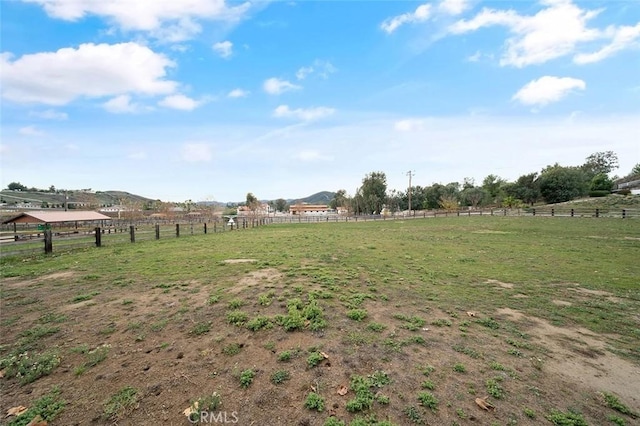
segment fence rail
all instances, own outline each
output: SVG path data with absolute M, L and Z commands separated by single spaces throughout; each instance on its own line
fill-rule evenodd
M 18 227 L 4 225 L 0 230 L 0 256 L 20 255 L 28 255 L 40 252 L 51 253 L 54 249 L 58 251 L 95 246 L 113 245 L 171 238 L 178 238 L 194 235 L 213 234 L 247 229 L 269 224 L 349 222 L 359 222 L 448 217 L 495 216 L 563 217 L 570 218 L 607 218 L 640 219 L 640 209 L 609 209 L 601 208 L 593 209 L 562 207 L 533 207 L 517 209 L 482 209 L 447 211 L 442 210 L 416 211 L 386 215 L 359 215 L 355 216 L 335 215 L 296 215 L 260 217 L 237 217 L 235 223 L 226 223 L 219 219 L 211 221 L 201 220 L 185 222 L 158 221 L 154 222 L 147 220 L 134 222 L 122 220 L 113 220 L 108 226 L 70 226 L 56 225 L 49 229 L 42 229 L 32 224 L 22 224 Z

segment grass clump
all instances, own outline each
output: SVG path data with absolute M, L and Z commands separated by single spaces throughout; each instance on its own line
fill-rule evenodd
M 486 382 L 487 393 L 497 399 L 501 399 L 504 395 L 504 390 L 499 382 L 503 379 L 501 377 L 497 377 L 492 379 L 488 379 Z
M 556 410 L 552 410 L 550 414 L 546 416 L 547 420 L 557 426 L 588 426 L 582 415 L 576 412 L 570 410 L 566 413 Z
M 316 366 L 322 361 L 326 358 L 318 351 L 314 351 L 312 352 L 311 352 L 307 359 L 307 365 L 311 368 L 315 367 Z
M 236 343 L 234 342 L 223 347 L 222 352 L 224 355 L 231 356 L 237 355 L 241 350 L 243 346 L 242 344 Z
M 242 371 L 239 378 L 241 387 L 246 389 L 250 386 L 253 381 L 254 378 L 256 373 L 251 369 L 247 369 L 247 370 Z
M 380 323 L 372 322 L 367 325 L 367 329 L 376 332 L 381 332 L 387 328 L 386 325 Z
M 325 404 L 324 399 L 318 394 L 314 392 L 310 392 L 306 398 L 304 406 L 311 410 L 315 410 L 319 412 L 323 411 Z
M 350 386 L 351 390 L 355 393 L 355 397 L 346 403 L 346 408 L 348 412 L 356 412 L 370 409 L 377 399 L 371 388 L 380 388 L 391 382 L 386 372 L 380 371 L 375 371 L 372 375 L 366 376 L 355 375 L 351 377 Z M 385 403 L 384 400 L 379 402 Z
M 424 389 L 432 390 L 435 388 L 435 384 L 431 381 L 429 380 L 427 380 L 422 382 L 421 387 Z
M 116 421 L 125 417 L 134 409 L 137 407 L 139 390 L 130 386 L 125 386 L 116 393 L 111 396 L 109 400 L 105 403 L 103 411 L 103 418 L 113 421 Z
M 246 312 L 239 310 L 233 310 L 235 311 L 228 312 L 226 317 L 228 323 L 238 326 L 242 326 L 248 319 L 248 315 Z
M 464 364 L 460 363 L 456 363 L 453 367 L 453 371 L 455 372 L 462 373 L 466 372 L 466 368 Z
M 271 375 L 271 382 L 277 385 L 283 383 L 288 380 L 290 379 L 290 374 L 288 371 L 284 370 L 278 370 Z
M 236 298 L 236 299 L 231 300 L 228 305 L 229 309 L 234 309 L 232 310 L 238 309 L 244 305 L 244 302 L 241 300 Z
M 352 309 L 347 312 L 347 317 L 353 320 L 357 321 L 361 321 L 365 319 L 368 315 L 368 313 L 366 309 Z
M 0 370 L 4 370 L 5 377 L 10 378 L 16 377 L 22 385 L 34 382 L 36 380 L 51 373 L 60 363 L 60 357 L 56 351 L 48 351 L 41 353 L 35 353 L 26 351 L 22 353 L 9 355 L 5 358 L 0 359 Z
M 640 416 L 634 412 L 624 404 L 620 401 L 618 397 L 612 394 L 607 392 L 603 392 L 602 394 L 606 405 L 611 408 L 619 412 L 619 413 L 627 415 L 633 418 L 637 418 Z
M 196 324 L 195 325 L 190 332 L 190 334 L 197 336 L 205 334 L 209 332 L 211 328 L 211 322 L 200 322 Z
M 32 406 L 25 412 L 19 416 L 11 419 L 7 424 L 7 426 L 27 426 L 32 420 L 38 416 L 43 420 L 51 423 L 64 408 L 67 402 L 59 398 L 60 390 L 58 387 L 54 387 L 50 392 L 33 402 Z
M 278 361 L 285 362 L 290 361 L 292 356 L 292 352 L 288 350 L 287 350 L 280 352 L 278 355 Z
M 439 319 L 432 321 L 431 324 L 435 326 L 442 327 L 446 326 L 448 327 L 452 326 L 452 322 L 448 319 Z
M 272 323 L 270 318 L 266 316 L 257 316 L 248 322 L 246 325 L 248 329 L 254 332 L 263 329 L 272 328 Z
M 430 411 L 437 412 L 439 402 L 437 398 L 430 392 L 425 391 L 418 394 L 418 400 L 422 406 L 423 406 L 432 410 Z
M 100 292 L 91 292 L 93 293 L 83 294 L 79 294 L 72 298 L 71 302 L 73 303 L 77 303 L 90 300 L 94 297 L 100 294 Z
M 494 330 L 500 328 L 500 324 L 492 318 L 488 317 L 489 318 L 485 318 L 477 319 L 476 322 L 477 323 Z
M 206 413 L 206 414 L 217 411 L 222 404 L 221 400 L 221 396 L 216 392 L 211 393 L 213 394 L 201 397 L 192 403 L 190 407 L 191 411 L 188 417 L 190 423 L 195 424 L 199 422 L 203 417 L 201 413 Z
M 337 419 L 336 417 L 332 416 L 331 416 L 324 422 L 323 426 L 346 426 L 345 422 Z
M 403 412 L 409 419 L 412 423 L 421 425 L 425 424 L 425 422 L 423 418 L 418 409 L 414 406 L 407 406 L 403 411 Z

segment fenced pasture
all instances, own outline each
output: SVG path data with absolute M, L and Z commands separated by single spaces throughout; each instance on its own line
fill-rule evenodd
M 0 256 L 32 254 L 42 250 L 62 250 L 139 241 L 156 240 L 175 237 L 243 230 L 270 224 L 281 224 L 340 223 L 434 218 L 492 216 L 598 218 L 640 219 L 640 209 L 629 208 L 625 209 L 608 207 L 595 208 L 585 207 L 577 208 L 564 205 L 553 207 L 499 208 L 471 209 L 450 211 L 444 210 L 430 210 L 370 215 L 279 215 L 248 217 L 237 217 L 232 225 L 220 217 L 211 217 L 186 220 L 116 219 L 107 222 L 54 224 L 48 227 L 52 232 L 48 236 L 41 225 L 32 224 L 4 225 L 0 229 Z
M 536 424 L 637 424 L 640 405 L 640 227 L 634 218 L 459 216 L 454 217 L 377 219 L 364 222 L 285 223 L 244 228 L 237 232 L 195 233 L 175 238 L 175 227 L 169 227 L 157 241 L 153 233 L 130 244 L 126 226 L 119 242 L 97 248 L 90 243 L 80 249 L 0 258 L 2 278 L 0 320 L 0 410 L 21 405 L 50 417 L 50 424 L 191 424 L 183 412 L 190 408 L 205 419 L 225 417 L 240 424 L 299 425 Z M 478 399 L 496 407 L 485 412 Z

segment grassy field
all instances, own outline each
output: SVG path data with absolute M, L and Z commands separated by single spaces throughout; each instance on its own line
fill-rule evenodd
M 273 225 L 243 231 L 85 249 L 23 258 L 0 258 L 2 276 L 0 321 L 1 410 L 23 405 L 27 413 L 2 420 L 10 424 L 25 424 L 38 415 L 54 424 L 190 424 L 184 411 L 209 423 L 237 420 L 237 424 L 302 425 L 439 424 L 525 425 L 544 424 L 569 425 L 640 424 L 640 223 L 636 220 L 503 217 L 463 217 L 376 222 Z

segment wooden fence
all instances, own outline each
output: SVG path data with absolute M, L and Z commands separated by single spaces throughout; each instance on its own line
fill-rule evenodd
M 97 223 L 85 226 L 56 224 L 50 229 L 40 229 L 35 225 L 21 224 L 20 228 L 5 224 L 0 231 L 0 256 L 17 255 L 28 255 L 40 252 L 50 253 L 67 249 L 82 248 L 154 240 L 220 233 L 247 229 L 269 224 L 351 222 L 360 222 L 447 217 L 496 216 L 560 217 L 573 218 L 605 218 L 640 219 L 640 209 L 593 209 L 562 207 L 534 207 L 519 209 L 484 209 L 447 211 L 441 210 L 417 211 L 387 215 L 359 215 L 355 216 L 331 215 L 308 216 L 302 215 L 289 215 L 262 217 L 238 217 L 233 224 L 227 223 L 220 219 L 208 221 L 200 220 L 185 222 L 155 221 L 146 220 L 134 222 L 114 219 L 107 225 L 98 226 Z

